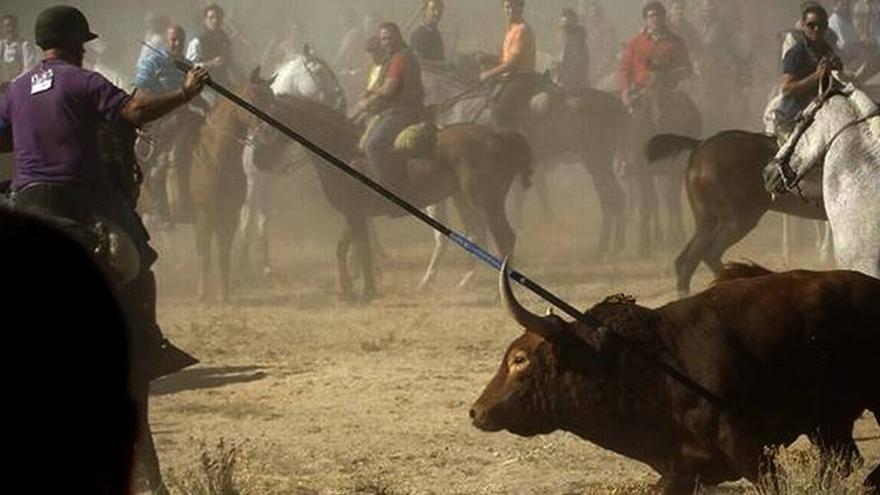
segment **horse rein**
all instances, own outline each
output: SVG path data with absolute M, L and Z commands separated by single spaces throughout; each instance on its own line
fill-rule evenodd
M 876 107 L 873 111 L 866 115 L 851 121 L 839 129 L 823 147 L 821 151 L 813 161 L 796 174 L 790 165 L 790 160 L 802 135 L 812 125 L 815 115 L 830 97 L 840 93 L 836 92 L 830 95 L 830 92 L 823 95 L 815 112 L 799 124 L 800 131 L 788 151 L 777 163 L 785 194 L 795 190 L 803 197 L 799 184 L 807 174 L 818 164 L 824 161 L 830 149 L 840 136 L 849 129 L 860 125 L 880 116 L 880 107 Z

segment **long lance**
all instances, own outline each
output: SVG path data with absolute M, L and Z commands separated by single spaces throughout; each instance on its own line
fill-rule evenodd
M 503 261 L 466 237 L 428 215 L 396 194 L 297 132 L 224 87 L 209 77 L 204 83 L 209 87 L 238 106 L 304 147 L 341 171 L 356 180 L 446 237 L 474 257 L 498 271 L 502 271 Z M 508 268 L 507 276 L 554 306 L 567 315 L 595 330 L 607 330 L 607 326 L 601 321 L 586 313 L 582 312 L 553 293 L 515 269 Z M 643 356 L 680 383 L 712 404 L 722 410 L 733 411 L 726 401 L 713 392 L 707 389 L 671 365 L 649 355 L 639 348 L 637 343 L 628 343 L 627 347 Z M 142 42 L 147 48 L 172 61 L 179 70 L 187 72 L 193 68 L 193 64 L 162 52 L 146 43 Z

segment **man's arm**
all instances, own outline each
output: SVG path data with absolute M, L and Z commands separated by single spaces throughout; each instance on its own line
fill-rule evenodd
M 819 82 L 829 69 L 830 65 L 828 61 L 824 60 L 820 63 L 815 71 L 807 77 L 797 79 L 795 75 L 799 66 L 804 63 L 800 46 L 796 46 L 787 53 L 783 63 L 783 75 L 779 84 L 781 94 L 785 96 L 807 96 L 809 93 L 817 91 Z
M 208 72 L 203 68 L 197 67 L 188 72 L 181 89 L 163 95 L 155 95 L 145 91 L 136 91 L 120 112 L 120 118 L 134 126 L 139 126 L 160 118 L 166 115 L 178 107 L 186 103 L 199 94 L 208 78 Z
M 629 91 L 633 84 L 633 77 L 635 58 L 635 42 L 631 42 L 627 46 L 618 71 L 618 75 L 622 97 L 625 104 L 629 105 Z
M 828 67 L 821 65 L 819 69 L 809 76 L 800 80 L 796 80 L 792 74 L 783 74 L 779 84 L 781 94 L 787 97 L 792 96 L 796 97 L 810 94 L 816 92 L 820 81 L 823 75 L 823 67 Z
M 361 111 L 365 111 L 369 109 L 382 99 L 390 97 L 396 94 L 402 89 L 405 72 L 405 68 L 403 64 L 403 59 L 396 55 L 395 58 L 390 61 L 385 80 L 381 86 L 370 91 L 369 95 L 362 100 L 359 105 Z

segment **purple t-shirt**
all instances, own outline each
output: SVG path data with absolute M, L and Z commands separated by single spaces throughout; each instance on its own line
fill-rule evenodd
M 33 182 L 75 182 L 99 188 L 106 184 L 105 174 L 100 165 L 97 143 L 97 126 L 99 122 L 117 123 L 122 109 L 131 97 L 98 74 L 56 59 L 42 62 L 13 82 L 0 109 L 0 120 L 11 128 L 16 162 L 16 174 L 11 187 L 19 189 Z

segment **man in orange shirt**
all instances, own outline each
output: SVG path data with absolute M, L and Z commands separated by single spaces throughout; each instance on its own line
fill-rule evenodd
M 619 70 L 619 75 L 623 101 L 635 113 L 648 111 L 654 125 L 659 128 L 663 128 L 662 121 L 669 105 L 668 101 L 677 87 L 678 83 L 692 74 L 691 62 L 684 41 L 669 30 L 666 23 L 667 15 L 665 6 L 660 1 L 654 1 L 647 4 L 643 10 L 646 26 L 641 33 L 629 42 Z
M 537 88 L 537 77 L 535 73 L 536 57 L 536 45 L 534 35 L 530 27 L 523 18 L 525 0 L 503 0 L 503 7 L 508 20 L 508 25 L 500 61 L 496 66 L 482 73 L 480 79 L 484 82 L 497 82 L 490 107 L 495 125 L 500 129 L 515 130 L 519 122 L 520 115 L 527 106 L 531 97 Z

